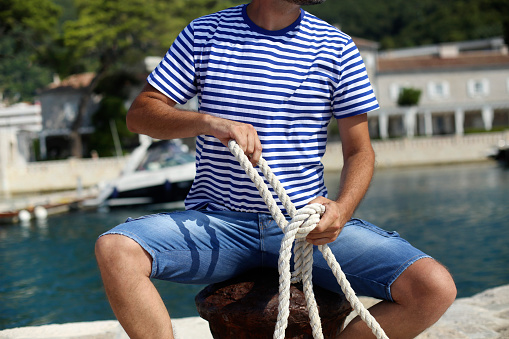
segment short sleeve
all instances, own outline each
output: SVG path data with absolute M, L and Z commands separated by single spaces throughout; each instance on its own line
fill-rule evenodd
M 193 23 L 191 23 L 180 33 L 166 54 L 163 59 L 147 78 L 148 83 L 179 104 L 184 104 L 196 94 L 194 52 L 194 39 Z
M 333 113 L 336 119 L 339 119 L 369 112 L 379 108 L 378 103 L 369 80 L 365 66 L 361 56 L 354 42 L 350 39 L 345 45 L 342 53 L 340 57 L 340 78 L 333 95 Z

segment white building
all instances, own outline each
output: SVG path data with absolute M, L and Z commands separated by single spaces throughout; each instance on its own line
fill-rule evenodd
M 385 138 L 404 136 L 454 134 L 461 135 L 468 131 L 484 130 L 489 131 L 497 127 L 509 127 L 509 59 L 508 48 L 501 37 L 483 40 L 469 41 L 387 51 L 378 53 L 374 78 L 371 77 L 381 109 L 370 114 L 370 132 L 373 137 Z M 398 107 L 397 101 L 401 88 L 413 88 L 421 90 L 420 103 L 415 107 Z
M 40 142 L 40 151 L 42 159 L 52 159 L 65 158 L 70 156 L 70 141 L 69 136 L 71 132 L 71 127 L 76 117 L 80 101 L 83 94 L 95 75 L 95 73 L 84 73 L 71 76 L 61 81 L 57 78 L 37 95 L 42 107 L 43 129 L 39 136 Z M 83 126 L 78 130 L 83 137 L 93 132 L 93 126 L 91 126 L 91 118 L 93 114 L 98 108 L 101 96 L 94 94 L 87 106 L 86 113 L 84 117 Z
M 32 143 L 42 129 L 42 123 L 41 108 L 40 104 L 32 105 L 24 103 L 20 103 L 7 107 L 0 107 L 0 193 L 9 191 L 9 183 L 7 179 L 7 167 L 17 165 L 21 166 L 34 159 Z

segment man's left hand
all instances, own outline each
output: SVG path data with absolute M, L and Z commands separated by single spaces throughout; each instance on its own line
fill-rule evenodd
M 306 238 L 308 242 L 314 245 L 323 245 L 335 241 L 337 237 L 338 237 L 346 222 L 343 218 L 341 213 L 339 204 L 336 202 L 324 197 L 317 197 L 310 202 L 310 204 L 315 203 L 319 203 L 325 206 L 325 211 L 320 221 L 314 230 L 310 232 Z

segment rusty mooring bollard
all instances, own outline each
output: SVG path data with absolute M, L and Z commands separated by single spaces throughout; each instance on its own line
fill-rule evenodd
M 259 339 L 272 338 L 277 320 L 278 308 L 278 273 L 276 269 L 260 268 L 246 273 L 224 282 L 209 285 L 196 295 L 195 301 L 199 315 L 209 322 L 209 326 L 214 339 Z M 345 297 L 314 285 L 314 291 L 319 310 L 324 338 L 337 338 L 342 328 L 346 318 L 352 309 Z M 305 339 L 312 338 L 312 332 L 304 295 L 301 284 L 292 284 L 290 291 L 290 313 L 285 338 Z

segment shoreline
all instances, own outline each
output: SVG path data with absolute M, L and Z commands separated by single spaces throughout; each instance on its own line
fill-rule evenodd
M 466 339 L 470 338 L 501 339 L 509 337 L 509 285 L 504 285 L 486 290 L 471 297 L 457 299 L 439 321 L 416 338 L 421 339 L 431 339 L 435 338 L 448 339 Z M 101 321 L 34 326 L 0 330 L 0 339 L 54 339 L 58 338 L 81 339 L 129 339 L 120 325 L 116 320 Z M 192 338 L 209 339 L 213 338 L 208 327 L 208 322 L 200 317 L 191 317 L 173 319 L 174 332 L 177 339 L 185 339 Z M 361 302 L 367 307 L 377 303 L 377 299 L 360 297 Z M 347 319 L 348 323 L 356 314 L 351 314 Z
M 49 161 L 28 163 L 20 167 L 9 167 L 6 179 L 10 190 L 6 191 L 0 187 L 0 223 L 18 222 L 20 211 L 24 210 L 26 216 L 32 218 L 37 217 L 32 210 L 39 205 L 45 208 L 44 214 L 58 214 L 74 208 L 85 208 L 84 199 L 96 197 L 100 192 L 99 185 L 117 177 L 127 158 L 102 158 L 100 159 L 70 159 L 63 161 Z M 444 136 L 422 137 L 380 140 L 373 140 L 372 144 L 376 158 L 375 168 L 380 169 L 464 164 L 469 163 L 496 163 L 496 160 L 490 158 L 496 145 L 501 141 L 509 144 L 509 131 L 502 132 L 483 133 L 460 136 Z M 322 162 L 325 171 L 340 171 L 342 167 L 342 146 L 340 141 L 331 141 L 327 146 Z

